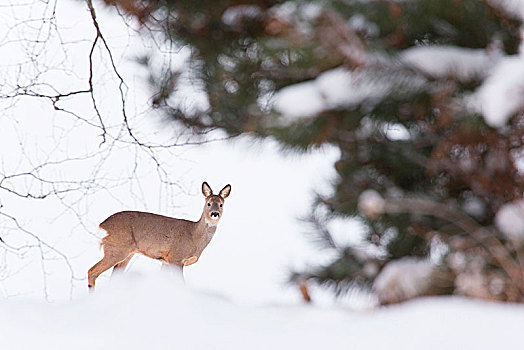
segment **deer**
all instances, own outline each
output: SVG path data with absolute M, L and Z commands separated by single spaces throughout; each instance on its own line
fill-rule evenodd
M 112 274 L 124 271 L 133 256 L 137 253 L 163 262 L 163 266 L 174 266 L 181 274 L 183 279 L 183 268 L 196 262 L 215 234 L 218 223 L 222 216 L 224 203 L 231 191 L 231 185 L 226 185 L 216 196 L 206 181 L 202 183 L 202 192 L 205 198 L 205 203 L 200 219 L 196 221 L 192 221 L 138 211 L 123 211 L 113 214 L 98 226 L 106 235 L 102 240 L 100 244 L 103 249 L 104 257 L 88 270 L 88 286 L 90 291 L 94 291 L 96 278 L 101 274 L 114 266 Z

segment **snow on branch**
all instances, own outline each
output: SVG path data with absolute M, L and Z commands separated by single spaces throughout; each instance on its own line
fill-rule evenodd
M 497 213 L 495 219 L 495 223 L 498 229 L 519 248 L 524 242 L 524 200 L 520 199 L 506 204 L 501 207 Z
M 470 108 L 482 114 L 487 124 L 493 127 L 501 127 L 505 125 L 509 119 L 517 113 L 524 111 L 524 57 L 521 53 L 519 56 L 507 57 L 499 61 L 485 81 L 475 93 L 471 102 Z
M 482 49 L 474 49 L 462 48 L 451 46 L 418 46 L 406 50 L 401 53 L 401 60 L 407 65 L 416 68 L 424 74 L 434 78 L 442 78 L 453 77 L 463 82 L 467 82 L 474 79 L 484 78 L 490 70 L 501 58 L 501 53 L 497 51 L 492 52 Z
M 519 263 L 513 257 L 512 249 L 503 244 L 499 239 L 499 236 L 494 228 L 484 227 L 468 215 L 448 205 L 425 199 L 393 198 L 382 198 L 379 194 L 366 191 L 361 196 L 359 203 L 359 207 L 363 215 L 375 219 L 381 214 L 395 214 L 406 213 L 418 215 L 427 215 L 442 219 L 456 226 L 460 229 L 471 239 L 473 243 L 478 245 L 487 252 L 492 259 L 491 263 L 496 264 L 505 271 L 510 280 L 512 292 L 510 298 L 518 298 L 524 289 L 521 267 Z
M 400 260 L 392 261 L 386 265 L 374 281 L 373 288 L 381 304 L 385 304 L 396 303 L 424 295 L 428 292 L 431 286 L 432 280 L 431 276 L 434 270 L 434 266 L 429 261 L 415 258 L 405 258 Z

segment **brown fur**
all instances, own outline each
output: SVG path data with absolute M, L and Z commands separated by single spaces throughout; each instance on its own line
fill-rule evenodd
M 205 197 L 205 202 L 203 212 L 199 220 L 195 222 L 183 219 L 179 219 L 145 212 L 131 211 L 125 211 L 114 214 L 100 224 L 100 228 L 108 233 L 100 242 L 104 249 L 104 257 L 88 271 L 88 286 L 93 289 L 97 277 L 105 271 L 114 266 L 114 271 L 124 270 L 134 254 L 138 253 L 177 267 L 182 271 L 183 267 L 196 263 L 202 252 L 211 240 L 216 230 L 217 224 L 222 215 L 224 199 L 230 195 L 231 186 L 227 185 L 220 191 L 219 195 L 214 195 L 208 184 L 205 181 L 202 185 L 202 191 Z

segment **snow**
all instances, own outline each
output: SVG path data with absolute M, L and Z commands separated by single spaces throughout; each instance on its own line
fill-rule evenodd
M 384 133 L 387 138 L 392 141 L 404 141 L 409 140 L 410 137 L 410 133 L 408 129 L 401 124 L 397 123 L 385 123 L 383 127 Z
M 485 79 L 473 94 L 457 98 L 470 112 L 483 114 L 487 124 L 493 127 L 503 127 L 514 114 L 524 108 L 524 55 L 503 56 L 494 43 L 493 47 L 485 49 L 471 49 L 447 46 L 419 46 L 408 49 L 401 53 L 400 61 L 407 65 L 416 69 L 433 78 L 444 79 L 451 76 L 463 82 L 467 82 L 476 79 Z M 285 87 L 276 93 L 274 99 L 274 108 L 285 117 L 283 122 L 293 122 L 302 117 L 309 117 L 330 109 L 343 108 L 357 105 L 366 101 L 377 101 L 395 87 L 385 81 L 374 79 L 364 71 L 352 71 L 342 68 L 337 68 L 322 73 L 315 79 Z M 407 130 L 399 130 L 398 137 L 393 133 L 387 135 L 393 140 L 402 140 L 409 137 Z M 422 81 L 411 81 L 411 85 L 422 87 Z
M 315 80 L 289 86 L 283 89 L 278 92 L 275 97 L 275 108 L 281 113 L 294 118 L 304 116 L 312 116 L 322 111 L 327 108 L 326 104 L 322 96 Z
M 351 72 L 343 68 L 338 68 L 324 72 L 319 75 L 316 79 L 292 85 L 282 89 L 276 93 L 274 100 L 275 109 L 286 117 L 288 121 L 293 121 L 301 117 L 305 117 L 314 115 L 326 110 L 355 105 L 366 100 L 372 100 L 383 96 L 389 89 L 389 87 L 378 84 L 372 79 L 365 79 L 363 73 L 355 72 Z
M 407 300 L 422 295 L 430 286 L 432 280 L 430 277 L 434 268 L 432 264 L 427 260 L 412 258 L 403 258 L 403 259 L 392 261 L 385 266 L 374 281 L 373 288 L 377 294 L 380 301 L 385 303 L 397 300 Z
M 500 231 L 506 235 L 506 237 L 519 246 L 524 242 L 524 200 L 519 200 L 508 203 L 502 206 L 497 213 L 495 219 L 495 224 Z
M 379 35 L 380 31 L 379 27 L 375 23 L 368 21 L 364 15 L 360 14 L 355 14 L 349 19 L 348 24 L 351 29 L 358 33 L 363 33 L 369 37 L 376 37 Z
M 505 10 L 508 14 L 515 15 L 523 19 L 524 19 L 524 1 L 522 0 L 488 0 L 488 2 L 492 4 L 491 5 Z
M 401 60 L 406 64 L 413 67 L 434 78 L 444 78 L 451 76 L 458 78 L 461 81 L 468 81 L 472 79 L 484 77 L 489 70 L 500 58 L 500 54 L 498 51 L 492 52 L 482 49 L 471 49 L 448 46 L 418 46 L 406 50 L 402 53 Z
M 258 18 L 262 15 L 262 11 L 259 6 L 251 5 L 240 5 L 236 6 L 228 7 L 224 12 L 221 19 L 223 23 L 227 25 L 232 27 L 241 25 L 242 21 L 246 21 L 253 20 Z
M 400 56 L 401 62 L 420 71 L 429 76 L 442 79 L 452 76 L 465 83 L 474 79 L 485 79 L 483 83 L 472 95 L 464 98 L 465 107 L 475 113 L 482 113 L 488 125 L 495 127 L 503 127 L 510 117 L 524 107 L 524 59 L 522 55 L 514 56 L 504 56 L 493 44 L 494 48 L 480 49 L 471 49 L 447 46 L 419 46 L 405 50 Z M 288 86 L 277 92 L 274 98 L 274 108 L 284 116 L 284 122 L 292 122 L 303 117 L 309 117 L 330 109 L 345 108 L 369 101 L 376 101 L 393 89 L 387 82 L 371 78 L 366 71 L 350 71 L 343 68 L 336 68 L 320 74 L 316 79 Z M 409 135 L 406 130 L 399 130 L 398 140 L 406 139 Z M 395 134 L 391 133 L 391 139 L 396 140 Z M 413 81 L 415 85 L 422 83 Z
M 503 127 L 514 114 L 524 109 L 524 54 L 524 49 L 521 44 L 519 55 L 503 56 L 496 40 L 485 49 L 472 49 L 444 46 L 421 46 L 406 50 L 401 56 L 403 62 L 414 67 L 427 74 L 436 78 L 445 78 L 449 76 L 453 76 L 464 82 L 477 77 L 485 79 L 479 88 L 470 96 L 466 96 L 463 102 L 468 110 L 475 113 L 481 113 L 488 125 L 498 128 Z M 524 0 L 489 0 L 492 6 L 503 9 L 509 14 L 518 16 L 524 19 Z
M 465 202 L 463 206 L 464 211 L 468 213 L 470 215 L 478 218 L 483 216 L 486 210 L 485 205 L 480 199 L 476 198 L 470 198 L 465 201 Z
M 482 113 L 487 124 L 493 127 L 501 127 L 505 125 L 510 117 L 520 110 L 524 108 L 524 56 L 523 55 L 506 57 L 495 66 L 491 74 L 485 81 L 475 94 L 475 98 L 472 104 L 477 111 Z
M 385 203 L 383 198 L 378 192 L 374 190 L 369 189 L 362 192 L 359 198 L 358 203 L 359 211 L 363 214 L 367 216 L 372 218 L 383 213 Z
M 329 231 L 335 243 L 339 247 L 346 247 L 355 246 L 362 243 L 363 239 L 363 232 L 365 232 L 365 225 L 358 219 L 353 217 L 349 218 L 336 217 L 330 219 L 326 224 Z
M 524 320 L 524 306 L 490 303 L 453 297 L 421 299 L 397 306 L 358 312 L 341 308 L 327 308 L 305 305 L 238 305 L 228 299 L 186 286 L 169 273 L 144 275 L 128 274 L 113 280 L 110 286 L 82 299 L 70 303 L 56 304 L 0 300 L 0 335 L 2 349 L 129 349 L 158 349 L 162 348 L 213 349 L 348 349 L 483 349 L 514 348 L 521 343 L 521 327 Z
M 466 96 L 463 101 L 467 109 L 474 113 L 482 114 L 487 124 L 493 127 L 503 127 L 514 114 L 524 108 L 524 58 L 523 54 L 508 56 L 503 56 L 494 43 L 493 47 L 489 47 L 485 49 L 472 49 L 444 46 L 419 46 L 404 51 L 401 56 L 401 60 L 406 64 L 413 67 L 434 78 L 445 78 L 451 75 L 464 83 L 473 79 L 485 79 L 478 89 L 470 96 Z

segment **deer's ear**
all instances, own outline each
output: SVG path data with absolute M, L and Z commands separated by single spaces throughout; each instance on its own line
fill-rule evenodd
M 224 199 L 228 197 L 231 191 L 231 186 L 228 184 L 220 191 L 219 196 Z
M 212 190 L 208 184 L 207 182 L 203 182 L 202 187 L 202 192 L 203 194 L 206 198 L 212 196 L 213 194 Z

